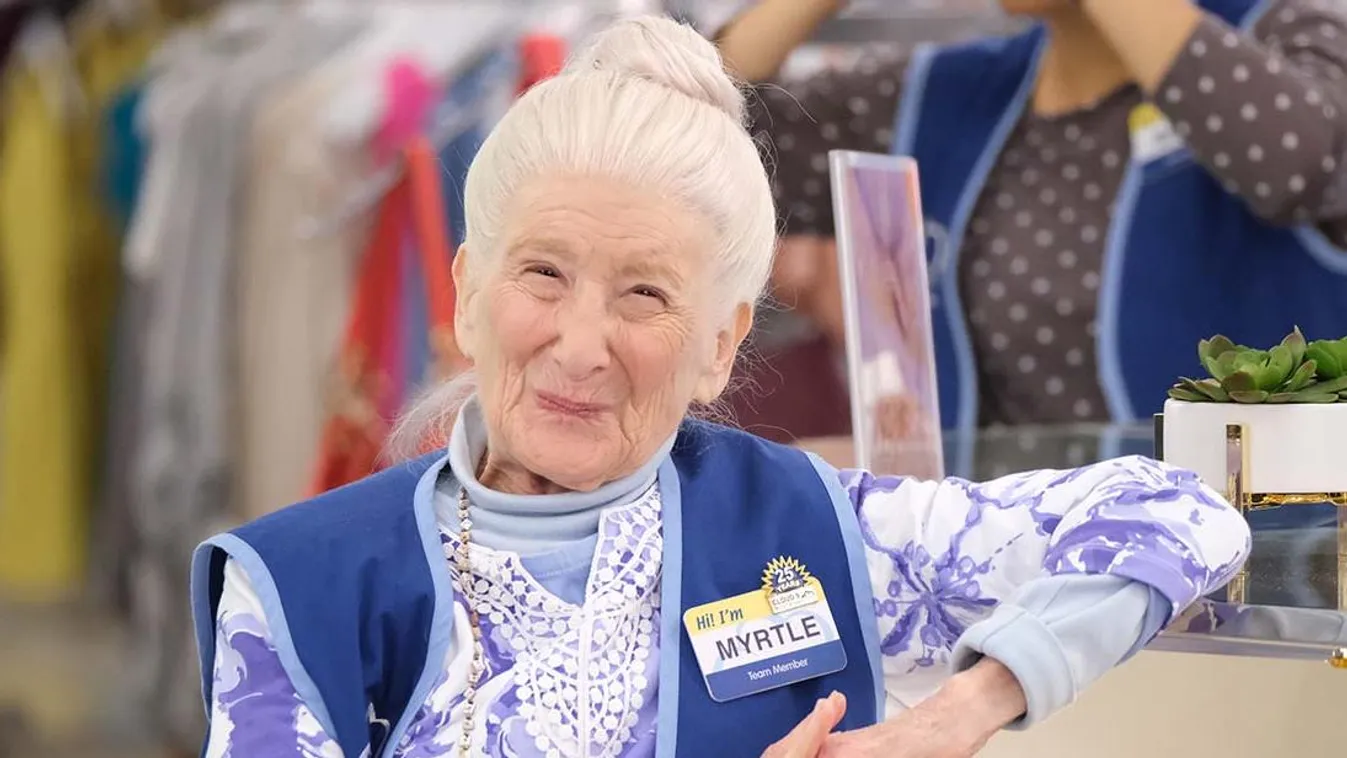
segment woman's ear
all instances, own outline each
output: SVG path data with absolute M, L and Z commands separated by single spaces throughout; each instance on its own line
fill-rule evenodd
M 466 245 L 461 245 L 456 252 L 452 265 L 452 274 L 456 293 L 454 326 L 455 336 L 459 349 L 465 357 L 471 360 L 474 356 L 476 326 L 472 315 L 475 310 L 472 306 L 477 294 L 474 284 L 474 277 L 469 275 L 470 256 Z
M 754 307 L 748 303 L 740 303 L 736 308 L 730 323 L 717 334 L 714 353 L 694 392 L 694 400 L 705 405 L 714 402 L 725 389 L 731 376 L 740 347 L 750 332 L 754 317 Z

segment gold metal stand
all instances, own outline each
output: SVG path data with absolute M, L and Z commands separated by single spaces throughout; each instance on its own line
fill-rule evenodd
M 1248 428 L 1241 424 L 1227 424 L 1226 430 L 1226 497 L 1247 518 L 1248 512 L 1265 508 L 1299 505 L 1314 505 L 1329 503 L 1337 506 L 1337 602 L 1339 610 L 1347 611 L 1347 492 L 1319 493 L 1249 493 L 1249 460 L 1250 438 Z M 1242 604 L 1246 602 L 1248 576 L 1247 567 L 1242 569 L 1227 586 L 1227 602 Z M 1347 651 L 1339 651 L 1344 657 L 1335 659 L 1335 666 L 1347 667 Z

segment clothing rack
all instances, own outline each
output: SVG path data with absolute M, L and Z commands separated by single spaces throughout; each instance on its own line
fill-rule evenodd
M 310 240 L 325 237 L 335 232 L 347 224 L 371 211 L 402 177 L 406 168 L 400 156 L 390 165 L 380 170 L 369 180 L 356 189 L 334 213 L 324 217 L 313 217 L 301 220 L 296 233 L 302 239 Z M 483 114 L 476 110 L 469 109 L 452 111 L 439 121 L 427 135 L 429 142 L 438 150 L 465 134 L 476 124 L 481 122 Z

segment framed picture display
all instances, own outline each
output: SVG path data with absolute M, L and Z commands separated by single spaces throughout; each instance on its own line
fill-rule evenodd
M 829 157 L 845 324 L 848 371 L 856 466 L 880 473 L 935 479 L 944 477 L 925 237 L 916 162 L 906 157 L 833 150 Z

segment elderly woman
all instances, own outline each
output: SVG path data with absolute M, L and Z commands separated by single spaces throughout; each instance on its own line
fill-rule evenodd
M 205 756 L 662 756 L 969 755 L 1001 728 L 1039 723 L 1151 639 L 1176 612 L 1223 583 L 1244 557 L 1250 536 L 1239 515 L 1192 474 L 1134 457 L 1071 470 L 1028 473 L 985 483 L 904 480 L 836 470 L 800 451 L 689 417 L 722 394 L 772 264 L 775 216 L 766 173 L 744 124 L 744 102 L 707 40 L 670 21 L 646 18 L 613 26 L 559 76 L 522 96 L 484 145 L 467 178 L 467 241 L 455 259 L 459 344 L 475 365 L 475 390 L 458 381 L 415 408 L 399 434 L 412 447 L 447 426 L 449 446 L 208 541 L 194 559 L 194 599 L 210 723 Z

